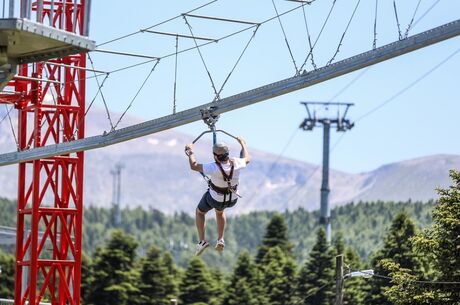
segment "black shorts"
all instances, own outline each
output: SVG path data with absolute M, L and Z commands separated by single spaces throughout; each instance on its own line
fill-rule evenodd
M 237 200 L 236 198 L 235 200 L 228 202 L 220 202 L 213 199 L 209 192 L 210 191 L 206 191 L 202 197 L 197 207 L 201 212 L 205 213 L 209 211 L 213 208 L 217 210 L 222 211 L 226 208 L 228 208 L 232 207 L 236 204 Z

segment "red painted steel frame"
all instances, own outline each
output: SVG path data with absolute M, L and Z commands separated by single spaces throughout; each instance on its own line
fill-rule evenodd
M 17 240 L 15 294 L 15 305 L 35 305 L 43 301 L 59 304 L 80 305 L 82 223 L 83 203 L 83 175 L 84 153 L 53 157 L 19 164 L 17 224 Z M 85 70 L 54 65 L 42 62 L 19 66 L 19 75 L 54 80 L 62 84 L 35 81 L 13 80 L 8 84 L 18 93 L 2 102 L 13 101 L 18 111 L 18 142 L 20 150 L 68 141 L 84 137 L 85 89 Z M 53 7 L 50 1 L 43 1 L 42 15 L 38 20 L 64 30 L 77 33 L 82 35 L 86 0 L 54 0 Z M 76 67 L 86 67 L 86 53 L 49 61 Z M 37 2 L 32 2 L 32 14 L 39 10 Z

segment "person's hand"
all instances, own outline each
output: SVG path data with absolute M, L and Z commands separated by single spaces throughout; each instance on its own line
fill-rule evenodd
M 191 156 L 189 155 L 193 154 L 193 144 L 187 144 L 185 147 L 185 153 L 187 156 Z
M 240 144 L 246 144 L 246 142 L 244 138 L 240 136 L 239 137 L 238 135 L 237 140 Z

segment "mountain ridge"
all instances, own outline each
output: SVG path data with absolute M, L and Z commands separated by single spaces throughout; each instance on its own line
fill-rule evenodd
M 122 206 L 152 208 L 171 214 L 180 211 L 192 213 L 206 188 L 206 184 L 199 174 L 191 172 L 183 150 L 184 145 L 192 141 L 194 137 L 172 130 L 162 132 L 109 147 L 88 151 L 85 155 L 85 204 L 109 206 L 112 200 L 112 177 L 109 172 L 117 162 L 122 162 L 125 167 L 122 173 Z M 356 174 L 330 169 L 330 198 L 331 206 L 343 205 L 350 202 L 383 200 L 400 201 L 414 200 L 427 201 L 436 197 L 435 188 L 450 186 L 448 170 L 454 168 L 460 168 L 460 155 L 439 154 L 430 156 L 425 156 L 383 165 L 374 170 Z M 288 158 L 279 158 L 274 154 L 251 149 L 252 161 L 242 176 L 240 187 L 243 196 L 236 209 L 231 209 L 231 213 L 246 213 L 256 210 L 291 210 L 301 207 L 307 210 L 314 210 L 319 208 L 321 177 L 321 166 Z M 17 173 L 16 166 L 0 167 L 0 196 L 12 199 L 17 197 Z M 94 108 L 88 114 L 86 129 L 88 137 L 110 129 L 105 113 L 102 109 Z M 3 152 L 14 150 L 15 143 L 9 130 L 9 122 L 3 122 L 0 126 L 0 142 Z M 212 161 L 210 151 L 211 139 L 205 138 L 196 145 L 195 150 L 200 162 Z M 137 118 L 127 115 L 123 120 L 124 127 L 141 121 Z M 231 145 L 231 151 L 239 151 L 238 145 Z

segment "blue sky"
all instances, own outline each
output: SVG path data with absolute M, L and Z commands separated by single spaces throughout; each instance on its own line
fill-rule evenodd
M 308 88 L 223 115 L 219 122 L 219 127 L 235 134 L 244 136 L 252 148 L 277 154 L 281 153 L 292 135 L 292 140 L 282 155 L 287 157 L 318 164 L 322 157 L 322 131 L 319 127 L 312 132 L 295 131 L 306 114 L 299 101 L 329 101 L 350 102 L 356 105 L 349 111 L 349 118 L 355 120 L 385 101 L 438 65 L 460 48 L 460 37 L 449 40 L 368 68 Z M 383 164 L 434 154 L 458 154 L 460 150 L 458 116 L 460 112 L 458 76 L 460 54 L 456 54 L 411 88 L 378 110 L 358 121 L 355 127 L 344 135 L 331 154 L 331 168 L 350 172 L 359 172 L 372 170 Z M 175 37 L 140 33 L 98 48 L 160 56 L 173 55 L 161 60 L 128 112 L 146 120 L 172 114 L 175 56 Z M 292 76 L 296 73 L 279 23 L 276 19 L 260 27 L 222 92 L 224 97 Z M 99 44 L 155 24 L 206 3 L 202 1 L 154 1 L 140 0 L 134 5 L 115 5 L 108 1 L 93 1 L 90 37 Z M 197 51 L 193 50 L 178 56 L 177 93 L 177 111 L 210 102 L 213 98 L 211 83 Z M 346 33 L 336 61 L 371 49 L 374 37 L 375 1 L 361 1 Z M 252 34 L 252 29 L 200 49 L 217 88 L 222 83 Z M 153 62 L 132 69 L 110 74 L 102 89 L 110 110 L 123 112 L 152 68 Z M 314 58 L 318 67 L 324 66 L 334 53 L 357 2 L 349 0 L 337 0 L 329 20 L 315 46 Z M 219 0 L 199 10 L 195 14 L 260 22 L 274 16 L 275 11 L 271 0 L 229 1 Z M 421 0 L 409 36 L 460 18 L 460 1 Z M 308 42 L 302 9 L 298 9 L 280 18 L 296 64 L 300 66 L 308 52 Z M 398 30 L 392 1 L 378 1 L 377 20 L 377 47 L 398 40 Z M 242 29 L 248 25 L 191 18 L 187 18 L 195 36 L 217 38 Z M 304 7 L 311 38 L 314 42 L 331 8 L 332 0 L 318 0 Z M 140 59 L 92 52 L 91 57 L 97 69 L 109 71 L 144 61 Z M 400 26 L 403 36 L 418 4 L 418 0 L 400 1 L 396 2 Z M 182 17 L 152 29 L 158 31 L 190 35 L 189 29 Z M 178 128 L 182 133 L 197 134 L 205 129 L 205 124 L 198 122 Z M 274 2 L 279 13 L 298 7 L 298 3 L 278 0 Z M 96 92 L 97 86 L 94 80 L 88 80 L 88 104 Z M 193 39 L 179 39 L 179 50 L 194 46 Z M 342 135 L 333 131 L 331 145 Z M 97 98 L 95 105 L 102 107 L 102 100 Z M 309 61 L 305 68 L 310 71 L 312 67 Z

